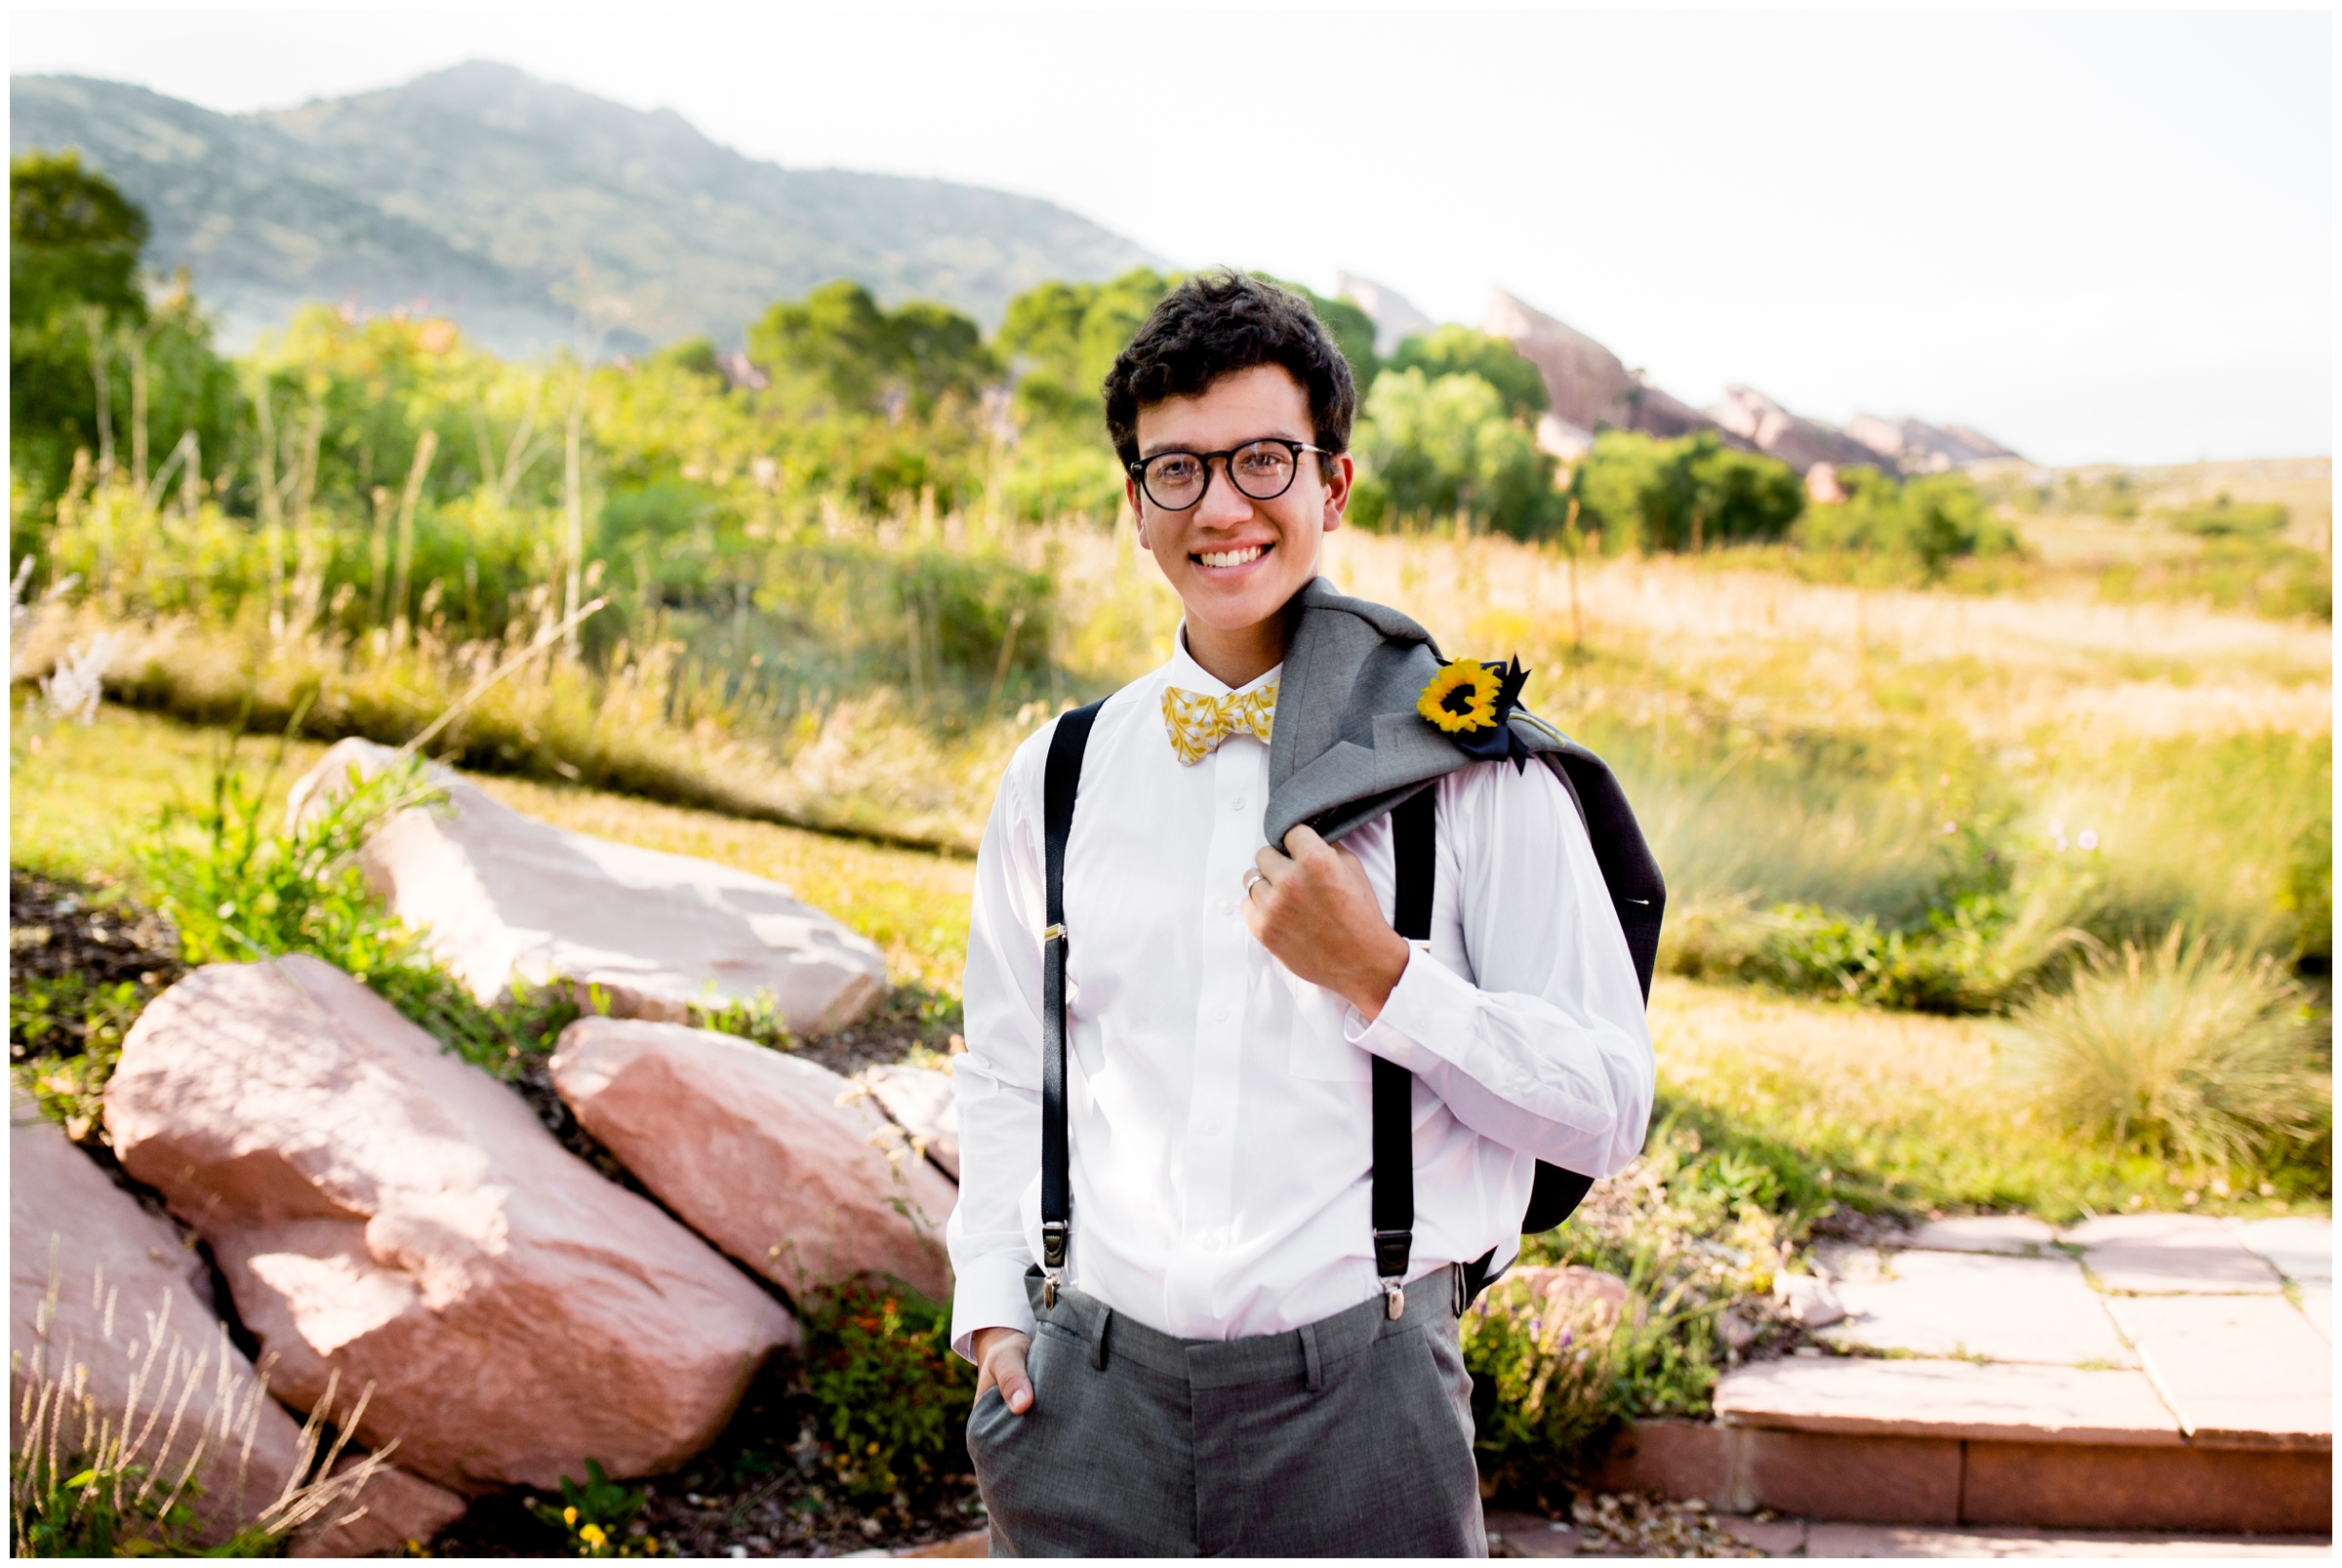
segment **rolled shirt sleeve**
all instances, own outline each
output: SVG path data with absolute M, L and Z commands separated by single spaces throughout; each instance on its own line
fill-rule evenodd
M 1474 1132 L 1544 1160 L 1595 1178 L 1615 1175 L 1639 1152 L 1652 1106 L 1655 1072 L 1639 982 L 1581 817 L 1566 790 L 1547 766 L 1477 765 L 1440 781 L 1437 806 L 1439 856 L 1432 941 L 1411 944 L 1407 968 L 1374 1022 L 1349 1010 L 1345 1032 L 1353 1044 L 1409 1068 Z

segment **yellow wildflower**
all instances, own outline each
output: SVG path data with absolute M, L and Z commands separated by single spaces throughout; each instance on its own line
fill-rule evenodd
M 588 1523 L 578 1529 L 579 1537 L 590 1547 L 598 1548 L 604 1544 L 607 1538 L 605 1532 L 598 1524 Z
M 577 1508 L 573 1506 L 565 1508 L 563 1511 L 563 1517 L 565 1524 L 574 1529 L 577 1525 L 579 1516 Z
M 1418 713 L 1445 733 L 1454 734 L 1484 728 L 1495 723 L 1497 702 L 1502 689 L 1502 677 L 1475 661 L 1459 660 L 1446 664 L 1425 688 L 1417 704 Z

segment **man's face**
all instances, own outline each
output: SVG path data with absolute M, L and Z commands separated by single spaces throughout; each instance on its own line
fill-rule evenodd
M 1139 538 L 1183 602 L 1191 627 L 1225 633 L 1241 632 L 1272 618 L 1316 573 L 1319 538 L 1338 527 L 1353 474 L 1351 458 L 1304 452 L 1291 487 L 1271 501 L 1253 501 L 1229 481 L 1225 460 L 1213 460 L 1203 498 L 1184 510 L 1166 510 L 1146 495 L 1136 479 L 1126 477 L 1126 492 L 1138 517 Z M 1268 437 L 1313 445 L 1313 429 L 1306 390 L 1282 366 L 1267 365 L 1225 376 L 1196 396 L 1173 398 L 1139 409 L 1137 430 L 1141 461 L 1166 451 L 1220 453 Z

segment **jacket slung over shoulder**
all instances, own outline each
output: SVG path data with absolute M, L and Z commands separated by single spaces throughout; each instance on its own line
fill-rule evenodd
M 1376 818 L 1443 777 L 1476 761 L 1416 712 L 1416 700 L 1445 662 L 1429 632 L 1401 612 L 1340 592 L 1318 577 L 1295 598 L 1271 744 L 1264 837 L 1280 847 L 1289 829 L 1306 823 L 1330 842 Z M 1599 757 L 1537 716 L 1515 708 L 1511 726 L 1528 750 L 1551 768 L 1579 807 L 1646 997 L 1651 984 L 1665 898 L 1664 880 L 1618 782 Z

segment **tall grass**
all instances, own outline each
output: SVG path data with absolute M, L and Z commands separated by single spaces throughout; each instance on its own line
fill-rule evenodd
M 2074 974 L 2070 986 L 2033 1001 L 2011 1020 L 2018 1046 L 2010 1063 L 2019 1080 L 2054 1119 L 2082 1132 L 2212 1169 L 2243 1168 L 2331 1131 L 2331 1066 L 2311 1033 L 2307 993 L 2267 955 L 2251 958 L 2222 950 L 2176 925 L 2152 949 L 2126 941 L 2118 951 L 2099 950 Z
M 46 1299 L 36 1307 L 32 1341 L 12 1355 L 11 1541 L 18 1556 L 270 1555 L 304 1525 L 349 1523 L 361 1510 L 343 1511 L 384 1466 L 396 1443 L 340 1465 L 348 1434 L 364 1412 L 370 1387 L 347 1413 L 337 1411 L 335 1381 L 302 1426 L 293 1467 L 274 1495 L 246 1496 L 252 1449 L 263 1412 L 271 1413 L 264 1376 L 236 1375 L 241 1358 L 222 1324 L 193 1343 L 172 1326 L 169 1294 L 155 1311 L 120 1310 L 101 1269 L 92 1272 L 101 1344 L 51 1343 L 61 1274 L 53 1255 Z M 120 1407 L 101 1405 L 89 1385 L 89 1360 L 117 1360 L 129 1373 Z M 198 1473 L 234 1478 L 222 1495 L 207 1495 Z
M 2322 625 L 2201 610 L 1809 583 L 1715 554 L 1695 560 L 1582 559 L 1503 540 L 1343 534 L 1327 542 L 1327 572 L 1346 588 L 1408 608 L 1454 653 L 1520 656 L 1533 669 L 1528 702 L 1604 753 L 1621 772 L 1669 874 L 1676 912 L 1669 958 L 1683 970 L 1922 1006 L 2006 1007 L 2069 952 L 2068 929 L 2110 943 L 2160 933 L 2177 919 L 2242 950 L 2315 953 L 2316 852 L 2330 786 L 2330 633 Z M 925 511 L 857 518 L 830 506 L 811 530 L 737 543 L 727 602 L 673 609 L 627 593 L 657 572 L 611 562 L 595 590 L 615 595 L 576 656 L 550 650 L 484 695 L 432 747 L 464 765 L 916 845 L 972 849 L 1008 751 L 1061 705 L 1111 689 L 1167 655 L 1180 609 L 1124 527 L 1009 525 Z M 487 634 L 425 587 L 407 628 L 365 625 L 359 596 L 326 586 L 346 541 L 311 546 L 313 586 L 295 571 L 280 593 L 252 560 L 251 531 L 227 518 L 176 516 L 103 490 L 63 505 L 51 570 L 72 564 L 84 581 L 31 617 L 20 669 L 35 676 L 70 648 L 113 632 L 110 689 L 130 701 L 212 723 L 226 720 L 397 742 L 545 630 L 560 599 L 550 576 L 514 586 Z

